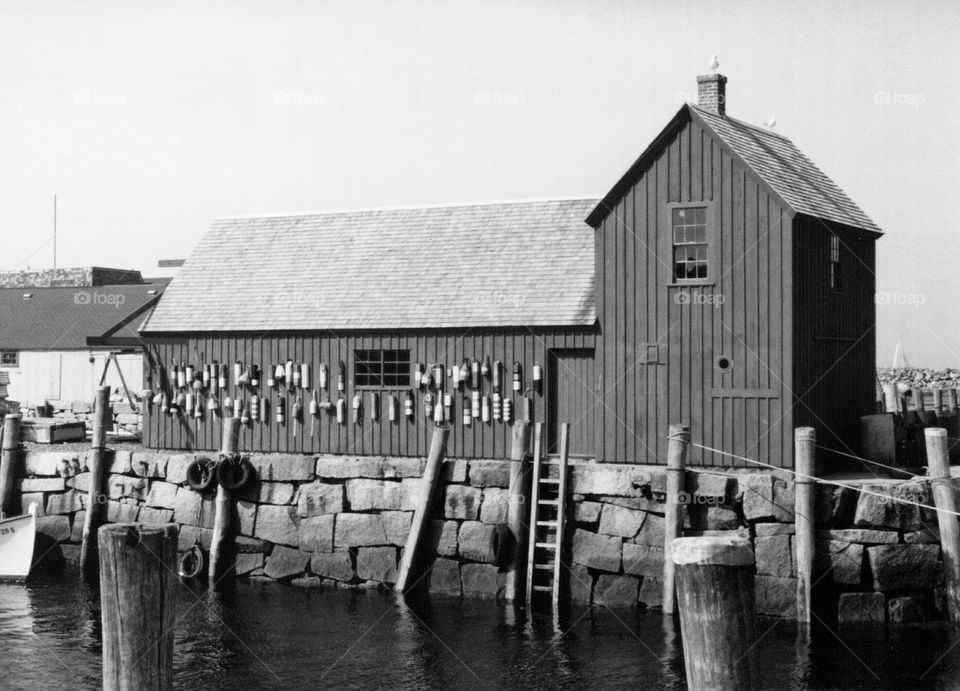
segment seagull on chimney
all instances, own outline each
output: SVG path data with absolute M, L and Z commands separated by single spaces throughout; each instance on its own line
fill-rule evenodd
M 712 56 L 708 65 L 708 68 L 713 71 L 717 71 L 719 64 L 716 53 Z
M 774 128 L 776 124 L 776 120 L 775 116 L 772 115 L 765 123 L 765 125 L 769 128 Z

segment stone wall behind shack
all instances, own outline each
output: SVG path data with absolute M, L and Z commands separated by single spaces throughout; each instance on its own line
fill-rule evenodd
M 425 462 L 422 458 L 274 455 L 251 455 L 259 479 L 239 492 L 234 520 L 239 530 L 236 572 L 241 577 L 278 580 L 300 585 L 375 587 L 394 583 L 399 556 L 407 538 Z M 815 600 L 821 616 L 842 621 L 908 621 L 942 618 L 942 567 L 934 512 L 896 501 L 897 497 L 931 505 L 928 482 L 922 479 L 908 483 L 887 481 L 863 485 L 863 490 L 819 486 L 817 500 L 817 564 Z M 584 462 L 571 465 L 567 580 L 572 601 L 583 604 L 654 607 L 660 606 L 666 471 L 660 467 Z M 752 540 L 756 558 L 756 600 L 758 613 L 795 618 L 794 485 L 788 472 L 701 471 L 687 473 L 685 535 L 733 531 Z M 506 576 L 493 562 L 489 540 L 496 524 L 507 522 L 509 462 L 501 460 L 449 460 L 444 462 L 441 507 L 432 520 L 430 591 L 437 594 L 494 597 L 501 596 Z M 208 549 L 214 520 L 213 493 L 202 496 L 186 485 L 186 471 L 195 454 L 113 452 L 109 476 L 108 520 L 180 524 L 180 550 L 198 543 Z M 70 561 L 78 557 L 88 487 L 87 454 L 53 451 L 26 455 L 20 487 L 24 511 L 31 501 L 42 507 L 38 530 Z

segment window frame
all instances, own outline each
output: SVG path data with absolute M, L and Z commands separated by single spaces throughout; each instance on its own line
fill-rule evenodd
M 680 287 L 699 286 L 709 287 L 717 285 L 717 276 L 720 270 L 719 254 L 717 239 L 719 235 L 717 212 L 717 202 L 710 200 L 696 201 L 670 202 L 664 205 L 661 219 L 662 227 L 666 229 L 666 256 L 660 255 L 665 265 L 669 267 L 668 287 Z M 698 278 L 679 278 L 675 277 L 674 255 L 675 247 L 674 241 L 673 212 L 678 209 L 691 209 L 694 208 L 705 208 L 705 243 L 707 247 L 707 276 Z
M 0 350 L 0 368 L 19 368 L 19 350 L 8 350 Z M 5 358 L 11 354 L 13 355 L 13 363 L 5 362 Z
M 839 234 L 833 231 L 829 231 L 828 247 L 829 285 L 832 292 L 837 293 L 843 293 L 842 250 L 843 244 L 840 239 Z
M 410 388 L 410 375 L 412 364 L 410 348 L 364 348 L 354 349 L 352 368 L 354 389 L 365 390 L 401 390 Z M 379 367 L 378 371 L 369 371 L 361 373 L 358 368 L 362 365 Z M 386 365 L 392 365 L 395 370 L 389 373 L 386 369 Z M 397 355 L 391 360 L 386 357 L 388 353 Z M 370 354 L 377 354 L 378 358 L 370 358 Z M 372 379 L 379 378 L 379 384 Z M 393 377 L 388 384 L 388 376 Z

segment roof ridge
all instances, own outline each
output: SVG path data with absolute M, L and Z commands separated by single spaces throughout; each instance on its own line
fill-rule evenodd
M 763 134 L 779 138 L 788 142 L 792 143 L 791 139 L 785 135 L 775 132 L 772 130 L 725 114 L 721 115 L 715 112 L 693 104 L 688 104 L 699 113 L 704 113 L 710 116 L 729 121 L 756 131 Z
M 305 212 L 245 214 L 216 216 L 213 220 L 230 220 L 264 218 L 288 218 L 310 216 L 352 214 L 370 212 L 439 209 L 446 208 L 468 208 L 486 206 L 495 206 L 529 204 L 552 202 L 573 202 L 578 201 L 595 203 L 603 197 L 599 194 L 591 195 L 577 195 L 571 196 L 479 201 L 475 202 L 460 202 L 429 204 L 401 205 L 377 207 L 346 208 Z

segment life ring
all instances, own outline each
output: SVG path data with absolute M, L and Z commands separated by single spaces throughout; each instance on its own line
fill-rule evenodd
M 191 548 L 182 554 L 179 561 L 179 567 L 178 572 L 180 577 L 187 580 L 192 580 L 198 577 L 203 571 L 205 564 L 205 556 L 199 544 L 194 544 Z
M 200 457 L 193 461 L 187 468 L 186 477 L 188 485 L 194 490 L 201 493 L 205 492 L 212 488 L 216 480 L 216 463 L 207 457 Z
M 516 550 L 516 539 L 512 531 L 508 525 L 502 523 L 495 525 L 490 538 L 490 551 L 492 555 L 494 564 L 499 567 L 503 567 L 508 565 L 513 561 Z
M 217 465 L 216 470 L 217 480 L 220 486 L 227 490 L 237 490 L 241 488 L 249 482 L 253 475 L 254 469 L 248 460 L 239 456 L 224 456 Z

